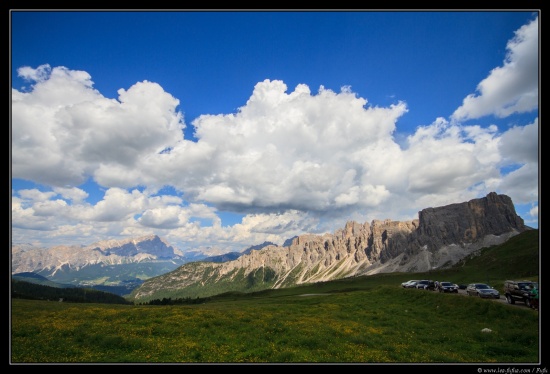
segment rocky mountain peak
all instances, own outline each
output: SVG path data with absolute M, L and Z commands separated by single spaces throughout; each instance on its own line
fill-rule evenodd
M 121 240 L 108 240 L 95 243 L 86 248 L 99 251 L 107 256 L 114 255 L 129 257 L 127 256 L 135 256 L 139 254 L 147 254 L 155 256 L 159 258 L 167 258 L 172 257 L 175 255 L 173 247 L 156 235 L 148 235 L 137 238 L 132 238 Z
M 516 213 L 511 199 L 507 196 L 490 193 L 486 197 L 435 208 L 428 208 L 419 212 L 419 218 L 410 221 L 374 220 L 370 223 L 347 222 L 344 227 L 333 234 L 304 234 L 292 239 L 290 245 L 281 247 L 271 246 L 245 254 L 234 260 L 219 264 L 185 264 L 171 273 L 146 281 L 135 293 L 135 299 L 151 297 L 155 291 L 162 288 L 164 293 L 176 290 L 180 296 L 186 289 L 190 296 L 209 296 L 207 289 L 223 292 L 223 284 L 234 284 L 239 281 L 246 285 L 241 291 L 247 291 L 247 287 L 257 290 L 262 288 L 279 288 L 361 275 L 368 275 L 386 272 L 422 272 L 438 267 L 450 266 L 480 248 L 501 243 L 522 232 L 529 229 Z M 236 279 L 237 274 L 244 279 Z

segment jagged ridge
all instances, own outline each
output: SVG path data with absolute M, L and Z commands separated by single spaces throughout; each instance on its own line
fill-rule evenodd
M 436 267 L 448 267 L 480 248 L 501 243 L 518 234 L 529 229 L 516 213 L 511 198 L 492 192 L 483 198 L 436 208 L 428 208 L 419 212 L 419 219 L 405 222 L 387 220 L 361 224 L 351 221 L 333 234 L 316 235 L 308 234 L 294 238 L 289 246 L 279 247 L 272 245 L 246 254 L 232 261 L 221 263 L 188 263 L 169 273 L 147 280 L 131 294 L 136 301 L 151 300 L 161 294 L 165 297 L 205 297 L 229 291 L 249 292 L 269 288 L 278 288 L 361 275 L 368 275 L 385 272 L 415 272 L 426 271 Z

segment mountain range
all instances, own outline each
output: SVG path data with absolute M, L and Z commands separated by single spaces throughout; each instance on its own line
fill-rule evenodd
M 512 200 L 507 196 L 492 192 L 483 198 L 436 208 L 428 208 L 419 212 L 419 218 L 411 221 L 375 220 L 363 223 L 350 221 L 342 228 L 331 234 L 316 235 L 306 234 L 289 239 L 281 246 L 266 242 L 243 250 L 210 257 L 200 252 L 182 252 L 158 236 L 152 235 L 124 240 L 106 240 L 86 246 L 57 246 L 50 248 L 37 248 L 27 245 L 12 245 L 12 276 L 21 273 L 35 273 L 57 283 L 81 287 L 90 287 L 127 296 L 137 302 L 166 297 L 205 297 L 230 291 L 247 292 L 319 282 L 348 277 L 389 272 L 418 272 L 451 266 L 481 248 L 501 243 L 522 232 L 530 229 L 516 213 Z
M 132 291 L 130 297 L 135 302 L 164 298 L 206 297 L 227 292 L 248 292 L 320 282 L 349 277 L 389 272 L 424 272 L 433 269 L 450 267 L 466 257 L 476 254 L 479 249 L 503 243 L 512 237 L 531 228 L 525 226 L 523 219 L 517 215 L 511 198 L 491 192 L 486 197 L 435 208 L 427 208 L 419 212 L 419 218 L 411 221 L 374 220 L 370 222 L 360 223 L 349 221 L 344 227 L 331 234 L 318 235 L 308 234 L 295 237 L 288 246 L 267 245 L 261 249 L 244 254 L 233 260 L 225 262 L 189 262 L 168 273 L 151 278 Z
M 162 274 L 167 273 L 188 262 L 201 261 L 218 262 L 234 260 L 244 253 L 273 243 L 265 243 L 261 245 L 250 247 L 241 253 L 233 252 L 215 256 L 209 256 L 203 252 L 195 251 L 183 252 L 172 246 L 165 240 L 155 235 L 150 235 L 122 240 L 107 240 L 98 242 L 85 246 L 67 246 L 61 245 L 48 248 L 41 248 L 26 244 L 12 245 L 11 256 L 12 276 L 26 277 L 28 281 L 41 284 L 37 280 L 32 278 L 32 274 L 42 277 L 61 287 L 88 287 L 122 296 L 128 294 L 147 279 Z
M 205 258 L 195 253 L 185 254 L 169 245 L 166 241 L 155 235 L 141 237 L 124 240 L 106 240 L 86 246 L 57 246 L 49 248 L 39 248 L 28 245 L 12 245 L 12 274 L 33 272 L 57 283 L 78 286 L 92 287 L 120 294 L 127 294 L 146 279 L 175 269 L 188 261 L 193 261 Z

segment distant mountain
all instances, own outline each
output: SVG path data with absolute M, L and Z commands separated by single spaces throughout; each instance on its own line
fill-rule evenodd
M 298 237 L 299 236 L 295 236 L 291 238 L 286 240 L 283 244 L 282 246 L 285 247 L 287 247 L 291 245 L 294 239 Z
M 128 294 L 146 279 L 171 271 L 187 262 L 202 259 L 207 255 L 194 252 L 187 255 L 169 245 L 166 241 L 155 235 L 150 235 L 137 238 L 122 240 L 105 240 L 86 246 L 57 246 L 50 248 L 37 248 L 27 244 L 12 246 L 12 274 L 29 273 L 34 273 L 56 283 L 87 287 L 99 288 L 121 295 Z
M 259 250 L 265 247 L 270 246 L 277 246 L 273 243 L 267 241 L 259 245 L 252 246 L 248 248 L 241 252 L 231 252 L 220 255 L 207 257 L 199 261 L 208 262 L 214 262 L 219 263 L 223 262 L 232 261 L 238 258 L 243 255 L 248 254 L 254 250 Z
M 419 219 L 403 222 L 388 220 L 375 220 L 370 223 L 348 222 L 343 229 L 338 230 L 333 234 L 316 235 L 306 234 L 294 238 L 289 246 L 281 247 L 270 245 L 260 250 L 253 250 L 232 261 L 219 263 L 211 262 L 193 262 L 185 264 L 171 272 L 148 279 L 129 296 L 137 302 L 160 298 L 208 297 L 230 291 L 249 292 L 272 288 L 281 288 L 362 275 L 393 272 L 422 272 L 437 268 L 447 268 L 481 248 L 503 243 L 515 235 L 532 229 L 524 225 L 523 219 L 516 214 L 512 200 L 507 195 L 498 195 L 493 192 L 482 198 L 435 208 L 427 208 L 419 212 Z
M 242 252 L 234 252 L 213 256 L 207 256 L 204 252 L 192 251 L 184 253 L 174 248 L 164 240 L 155 235 L 123 240 L 105 240 L 86 246 L 57 246 L 50 248 L 38 248 L 28 244 L 12 245 L 12 274 L 14 278 L 55 287 L 87 287 L 124 296 L 130 294 L 132 290 L 141 285 L 144 280 L 169 272 L 186 263 L 200 261 L 221 263 L 234 260 L 246 253 L 274 244 L 269 242 L 247 248 Z
M 277 245 L 271 242 L 266 241 L 266 242 L 263 243 L 258 245 L 252 246 L 248 248 L 241 252 L 241 254 L 249 254 L 253 251 L 256 250 L 260 250 L 266 247 L 271 246 L 277 246 Z
M 231 252 L 220 255 L 207 257 L 199 261 L 210 262 L 214 262 L 219 263 L 224 262 L 231 261 L 236 259 L 242 255 L 242 253 L 238 252 Z

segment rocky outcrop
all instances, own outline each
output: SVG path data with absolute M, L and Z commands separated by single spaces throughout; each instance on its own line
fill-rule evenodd
M 486 197 L 462 203 L 422 210 L 419 214 L 419 219 L 405 222 L 386 220 L 375 220 L 370 223 L 348 222 L 343 229 L 337 230 L 334 234 L 314 235 L 310 234 L 298 236 L 287 247 L 268 246 L 260 250 L 255 250 L 232 261 L 219 264 L 185 264 L 172 272 L 147 280 L 132 295 L 137 300 L 154 298 L 155 293 L 161 290 L 165 296 L 168 289 L 178 296 L 205 297 L 231 290 L 248 291 L 260 288 L 278 288 L 361 275 L 368 275 L 385 272 L 422 272 L 438 267 L 448 267 L 480 248 L 504 242 L 511 237 L 529 229 L 516 213 L 511 199 L 507 196 L 490 193 Z M 236 288 L 235 284 L 241 284 L 241 288 Z
M 445 245 L 467 243 L 473 243 L 489 235 L 499 236 L 514 231 L 522 232 L 526 229 L 523 219 L 516 214 L 512 200 L 507 195 L 498 195 L 493 192 L 483 198 L 472 200 L 466 203 L 454 204 L 439 208 L 428 208 L 419 212 L 419 228 L 414 234 L 413 240 L 422 245 L 427 245 L 429 250 L 433 251 Z

